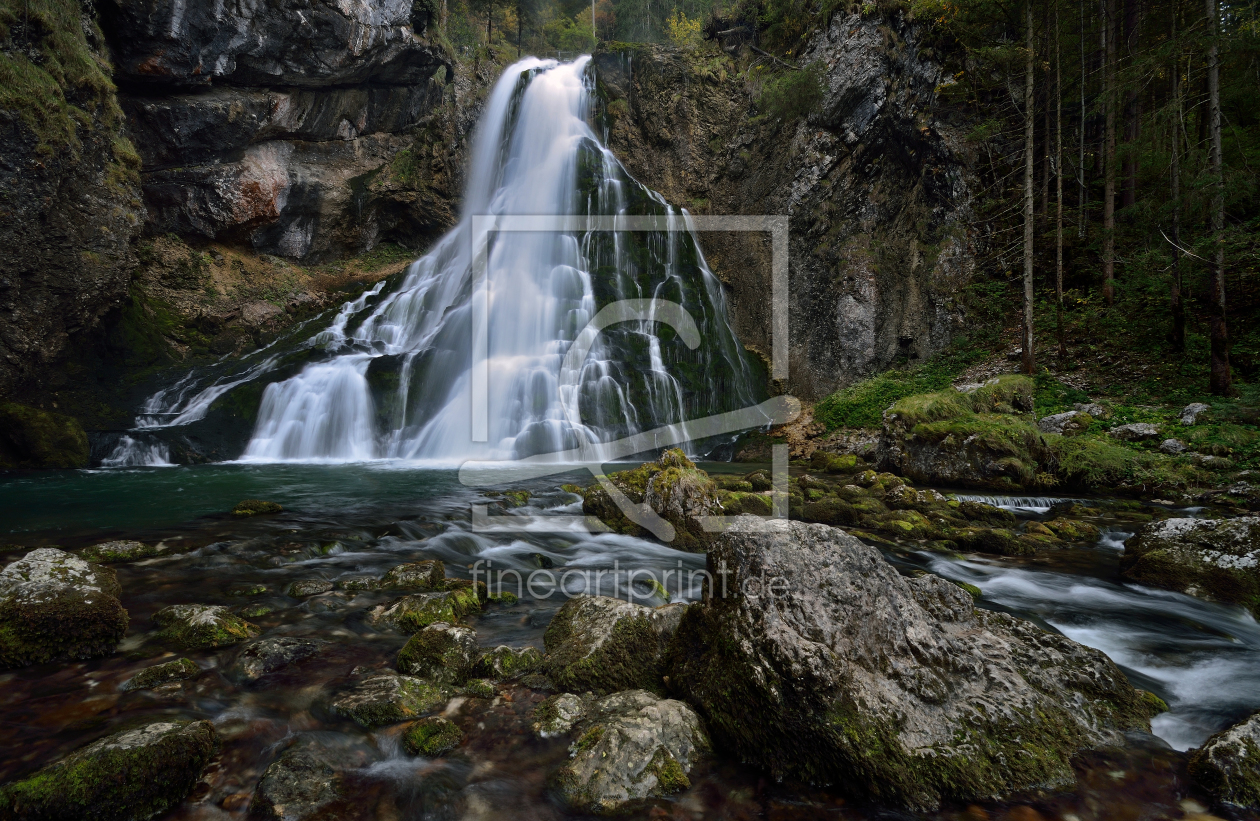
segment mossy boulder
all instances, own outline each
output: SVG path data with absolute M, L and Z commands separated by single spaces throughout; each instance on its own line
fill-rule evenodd
M 320 656 L 331 647 L 331 643 L 323 640 L 285 636 L 276 636 L 249 643 L 240 649 L 226 671 L 227 677 L 239 684 L 254 684 L 274 674 L 289 670 L 306 661 Z
M 181 658 L 151 666 L 140 671 L 122 685 L 121 689 L 125 691 L 149 689 L 165 684 L 177 681 L 191 680 L 201 675 L 202 669 L 192 660 L 185 658 Z
M 123 540 L 106 542 L 91 546 L 82 551 L 82 557 L 89 561 L 100 563 L 118 563 L 135 561 L 157 555 L 162 552 L 159 547 L 132 540 Z
M 129 622 L 128 614 L 119 601 L 120 588 L 114 572 L 55 548 L 39 548 L 0 571 L 0 667 L 18 667 L 32 664 L 87 658 L 111 653 L 124 636 Z
M 532 729 L 541 738 L 551 738 L 568 733 L 576 723 L 586 716 L 593 696 L 582 697 L 571 693 L 562 693 L 545 699 L 534 709 Z
M 163 814 L 185 798 L 192 790 L 218 749 L 218 737 L 211 723 L 161 720 L 107 736 L 40 770 L 31 777 L 0 787 L 0 818 L 33 821 L 80 819 L 87 821 L 119 821 L 149 818 Z
M 557 686 L 564 690 L 582 692 L 589 690 L 599 694 L 631 689 L 641 689 L 662 693 L 667 648 L 688 605 L 674 604 L 651 608 L 604 596 L 582 596 L 568 600 L 554 616 L 544 635 L 546 652 L 545 669 Z
M 792 522 L 777 532 L 765 533 L 741 518 L 708 553 L 710 573 L 724 565 L 728 571 L 726 593 L 687 609 L 674 640 L 669 684 L 702 714 L 716 746 L 768 771 L 771 776 L 833 786 L 857 799 L 920 810 L 1075 782 L 1071 760 L 1080 750 L 1121 743 L 1126 729 L 1148 730 L 1153 708 L 1105 655 L 1006 614 L 976 609 L 970 594 L 936 575 L 902 578 L 877 550 L 835 528 Z
M 293 582 L 286 589 L 286 595 L 292 598 L 305 598 L 330 592 L 334 587 L 333 582 L 323 579 L 306 579 Z
M 350 719 L 365 728 L 372 729 L 417 718 L 434 711 L 446 702 L 446 696 L 437 686 L 417 678 L 391 674 L 380 674 L 363 679 L 335 696 L 330 705 L 332 712 Z
M 1260 811 L 1260 713 L 1255 713 L 1246 719 L 1212 736 L 1189 759 L 1189 773 L 1196 783 L 1221 803 L 1253 811 Z
M 960 551 L 985 553 L 1006 556 L 1020 556 L 1031 555 L 1036 552 L 1036 545 L 1019 539 L 1015 533 L 1004 528 L 970 527 L 962 527 L 947 530 L 942 533 L 944 538 L 957 544 Z
M 544 660 L 542 653 L 533 647 L 513 648 L 505 645 L 501 645 L 481 655 L 474 668 L 474 675 L 487 679 L 501 681 L 514 679 L 542 669 Z
M 457 725 L 445 718 L 434 716 L 423 718 L 411 724 L 403 731 L 402 742 L 405 750 L 412 755 L 434 758 L 446 755 L 458 747 L 463 738 L 463 733 Z
M 368 621 L 375 626 L 390 626 L 407 633 L 414 633 L 432 624 L 440 622 L 455 623 L 464 617 L 479 612 L 483 608 L 478 587 L 464 587 L 451 590 L 407 595 L 372 609 L 368 614 Z
M 470 677 L 479 655 L 476 634 L 471 628 L 440 622 L 429 625 L 415 634 L 399 652 L 396 666 L 401 673 L 422 678 L 438 684 L 459 685 Z
M 678 449 L 671 449 L 664 452 L 658 461 L 647 463 L 633 470 L 614 473 L 608 477 L 612 484 L 636 505 L 645 505 L 670 524 L 674 530 L 672 546 L 689 551 L 703 551 L 714 537 L 701 526 L 700 517 L 724 514 L 719 502 L 717 485 L 704 471 L 700 470 Z M 610 496 L 598 483 L 582 489 L 584 514 L 598 518 L 617 532 L 643 537 L 652 535 L 627 517 Z
M 249 817 L 269 821 L 294 821 L 313 817 L 322 809 L 345 795 L 344 785 L 337 767 L 337 755 L 310 737 L 299 737 L 285 749 L 267 768 L 257 786 L 249 810 Z
M 1177 518 L 1147 523 L 1126 544 L 1120 563 L 1122 574 L 1128 579 L 1206 599 L 1242 605 L 1260 617 L 1260 517 L 1247 516 L 1220 520 Z
M 80 423 L 72 417 L 8 402 L 0 404 L 0 468 L 82 468 L 88 466 L 90 455 L 88 438 Z
M 170 605 L 154 614 L 154 621 L 162 628 L 160 635 L 165 639 L 185 649 L 208 649 L 232 645 L 257 636 L 261 629 L 221 606 L 197 604 Z
M 1102 536 L 1099 528 L 1091 523 L 1059 517 L 1044 523 L 1044 526 L 1058 538 L 1065 541 L 1080 543 L 1090 543 L 1095 542 Z
M 284 508 L 279 504 L 274 502 L 254 499 L 240 501 L 230 512 L 234 517 L 245 518 L 259 515 L 280 513 Z
M 858 523 L 859 515 L 851 504 L 836 496 L 828 496 L 803 505 L 800 518 L 806 521 L 835 526 L 851 526 Z
M 857 472 L 860 464 L 858 458 L 852 454 L 835 454 L 820 450 L 813 453 L 810 460 L 810 466 L 813 470 L 830 474 L 851 474 Z
M 583 720 L 572 733 L 575 739 L 570 748 L 571 758 L 549 779 L 555 794 L 562 804 L 573 811 L 602 815 L 622 814 L 649 799 L 667 796 L 690 788 L 689 774 L 697 761 L 711 752 L 712 747 L 699 716 L 683 702 L 661 698 L 642 689 L 608 695 L 590 705 Z
M 976 501 L 967 500 L 961 502 L 958 508 L 958 515 L 970 522 L 975 522 L 1005 528 L 1014 528 L 1018 520 L 1013 513 L 1002 508 Z

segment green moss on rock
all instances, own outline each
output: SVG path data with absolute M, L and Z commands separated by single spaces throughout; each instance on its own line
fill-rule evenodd
M 189 680 L 198 677 L 202 671 L 196 663 L 186 658 L 180 658 L 175 660 L 151 666 L 140 671 L 122 686 L 123 691 L 151 689 L 160 685 L 175 681 Z
M 160 635 L 165 639 L 185 649 L 208 649 L 231 645 L 258 636 L 260 629 L 221 606 L 190 604 L 168 606 L 154 614 L 154 621 L 162 628 Z
M 606 693 L 631 689 L 639 689 L 660 693 L 664 691 L 662 678 L 669 642 L 687 606 L 675 604 L 654 609 L 606 597 L 581 596 L 569 600 L 554 616 L 544 635 L 547 673 L 560 689 L 578 692 Z
M 77 419 L 64 415 L 8 402 L 0 404 L 0 468 L 85 468 L 89 461 L 89 446 L 87 436 Z
M 83 550 L 82 555 L 87 560 L 100 563 L 118 563 L 138 560 L 156 555 L 162 551 L 158 547 L 133 540 L 112 541 L 94 545 Z
M 253 499 L 248 499 L 240 502 L 232 509 L 231 514 L 236 517 L 245 518 L 259 515 L 279 513 L 283 511 L 282 506 L 275 502 Z
M 348 718 L 368 729 L 389 725 L 416 718 L 433 711 L 446 702 L 446 697 L 438 687 L 417 678 L 388 674 L 382 674 L 365 679 L 335 697 L 331 704 L 332 712 Z
M 457 725 L 447 719 L 440 717 L 426 717 L 409 725 L 404 732 L 402 738 L 404 747 L 409 754 L 433 758 L 445 755 L 458 747 L 463 738 L 463 733 Z

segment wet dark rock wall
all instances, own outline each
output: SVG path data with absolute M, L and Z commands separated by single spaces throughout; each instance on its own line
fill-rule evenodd
M 940 116 L 934 107 L 937 86 L 951 81 L 936 62 L 921 54 L 914 27 L 899 18 L 839 14 L 794 58 L 799 65 L 823 65 L 823 99 L 804 118 L 785 123 L 757 111 L 757 84 L 726 58 L 648 46 L 602 50 L 595 56 L 611 146 L 635 177 L 693 213 L 788 215 L 790 228 L 790 375 L 786 390 L 811 401 L 889 365 L 926 358 L 945 346 L 963 319 L 956 295 L 973 270 L 969 167 L 959 130 Z M 742 342 L 769 357 L 771 349 L 770 246 L 768 235 L 706 233 L 703 244 L 716 273 L 727 284 L 731 319 Z

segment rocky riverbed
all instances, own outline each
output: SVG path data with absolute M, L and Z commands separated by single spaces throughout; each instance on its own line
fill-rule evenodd
M 987 497 L 916 485 L 855 458 L 824 454 L 790 467 L 788 507 L 796 522 L 761 528 L 775 501 L 769 466 L 696 464 L 677 453 L 611 478 L 635 502 L 646 496 L 680 525 L 700 511 L 742 517 L 684 550 L 662 544 L 609 515 L 612 533 L 503 531 L 504 522 L 552 520 L 609 507 L 599 486 L 543 480 L 506 491 L 475 492 L 448 479 L 393 474 L 389 486 L 416 490 L 367 501 L 320 491 L 294 496 L 294 474 L 272 477 L 283 509 L 251 502 L 201 517 L 151 511 L 103 530 L 27 518 L 0 576 L 3 646 L 0 817 L 386 818 L 554 818 L 615 813 L 647 818 L 988 818 L 1245 817 L 1254 771 L 1249 724 L 1224 732 L 1254 706 L 1260 639 L 1252 619 L 1218 591 L 1163 592 L 1128 567 L 1124 542 L 1153 545 L 1161 533 L 1242 527 L 1211 508 L 1089 497 Z M 1168 648 L 1100 641 L 1090 630 L 1120 637 L 1161 630 L 1157 609 L 1191 626 L 1196 646 L 1168 627 Z M 160 470 L 78 474 L 80 483 L 138 481 Z M 1216 668 L 1223 688 L 1186 686 L 1197 663 Z M 198 468 L 175 468 L 161 482 L 197 490 Z M 1132 623 L 1117 621 L 1097 600 L 1126 596 Z M 481 505 L 499 532 L 474 527 L 473 505 Z

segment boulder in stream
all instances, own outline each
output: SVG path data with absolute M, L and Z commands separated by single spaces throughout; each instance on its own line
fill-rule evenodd
M 1247 606 L 1255 615 L 1260 615 L 1260 516 L 1247 516 L 1220 520 L 1176 518 L 1145 524 L 1137 534 L 1126 542 L 1120 565 L 1123 575 L 1132 580 L 1206 599 Z
M 154 614 L 154 621 L 162 628 L 161 636 L 186 649 L 206 649 L 232 645 L 257 636 L 260 630 L 257 626 L 244 620 L 222 606 L 194 604 L 168 606 Z
M 305 598 L 330 592 L 334 586 L 332 582 L 324 579 L 306 579 L 293 582 L 286 589 L 286 595 L 292 598 Z
M 39 548 L 0 571 L 0 667 L 14 667 L 98 656 L 110 653 L 125 635 L 129 619 L 118 598 L 120 591 L 114 572 L 55 548 Z
M 673 604 L 652 608 L 604 596 L 581 596 L 568 600 L 553 618 L 544 635 L 547 673 L 560 689 L 579 692 L 589 690 L 600 694 L 630 689 L 642 689 L 663 693 L 662 676 L 664 672 L 668 646 L 688 605 Z
M 253 499 L 248 499 L 240 502 L 232 509 L 231 515 L 240 518 L 244 518 L 267 514 L 271 514 L 283 512 L 282 506 L 275 502 Z
M 441 590 L 446 583 L 444 563 L 436 560 L 427 560 L 397 566 L 388 571 L 380 581 L 380 587 L 386 589 L 412 588 L 424 590 Z
M 1260 812 L 1260 713 L 1255 713 L 1246 719 L 1214 735 L 1192 754 L 1189 764 L 1189 772 L 1195 782 L 1221 803 Z
M 451 590 L 412 594 L 401 597 L 386 604 L 377 606 L 367 613 L 368 622 L 376 627 L 390 627 L 413 634 L 431 624 L 439 622 L 454 623 L 465 617 L 481 611 L 481 603 L 477 588 L 464 587 Z
M 82 819 L 86 821 L 119 821 L 151 818 L 162 814 L 184 799 L 192 790 L 218 748 L 218 737 L 210 722 L 159 720 L 102 738 L 35 773 L 32 777 L 0 787 L 0 817 L 37 821 L 57 819 Z
M 228 677 L 239 683 L 252 684 L 272 674 L 294 666 L 319 654 L 331 645 L 329 641 L 281 636 L 268 638 L 245 645 L 239 652 L 227 671 Z
M 445 755 L 458 747 L 463 738 L 463 733 L 458 726 L 449 720 L 441 717 L 431 716 L 415 721 L 405 729 L 402 736 L 403 746 L 409 754 L 433 758 Z
M 576 738 L 570 749 L 571 759 L 552 776 L 551 782 L 557 796 L 569 809 L 601 815 L 619 814 L 632 808 L 635 803 L 676 793 L 691 786 L 688 776 L 697 761 L 712 749 L 700 718 L 683 702 L 659 697 L 641 689 L 613 694 L 593 703 L 575 732 Z
M 855 797 L 915 809 L 932 809 L 947 801 L 968 801 L 1075 782 L 1070 760 L 1079 750 L 1121 742 L 1125 729 L 1147 730 L 1155 707 L 1104 654 L 1006 614 L 976 609 L 968 593 L 936 575 L 902 578 L 877 550 L 838 529 L 790 521 L 769 532 L 753 530 L 758 523 L 741 517 L 707 555 L 714 598 L 686 610 L 674 642 L 669 688 L 700 710 L 716 744 L 775 776 L 832 785 Z
M 281 753 L 267 768 L 257 786 L 249 810 L 250 817 L 272 821 L 297 821 L 309 817 L 343 795 L 341 778 L 328 751 L 308 739 L 300 739 Z
M 473 674 L 487 679 L 499 681 L 514 679 L 541 669 L 544 661 L 542 654 L 535 647 L 513 648 L 505 645 L 501 645 L 482 654 L 474 667 Z
M 415 634 L 399 652 L 397 660 L 397 669 L 404 674 L 423 678 L 438 684 L 457 685 L 468 679 L 478 658 L 479 652 L 475 631 L 467 627 L 454 625 L 444 622 L 437 622 L 426 627 Z
M 417 678 L 386 673 L 371 676 L 360 681 L 338 694 L 331 703 L 332 711 L 348 718 L 368 729 L 394 724 L 419 717 L 434 710 L 446 702 L 446 697 L 436 686 Z
M 117 563 L 135 561 L 153 556 L 162 552 L 159 547 L 133 540 L 119 540 L 106 542 L 91 546 L 83 550 L 82 555 L 87 561 L 102 563 Z
M 140 671 L 120 687 L 124 691 L 151 689 L 167 683 L 194 679 L 202 673 L 201 668 L 192 660 L 185 658 L 181 658 L 148 667 Z

